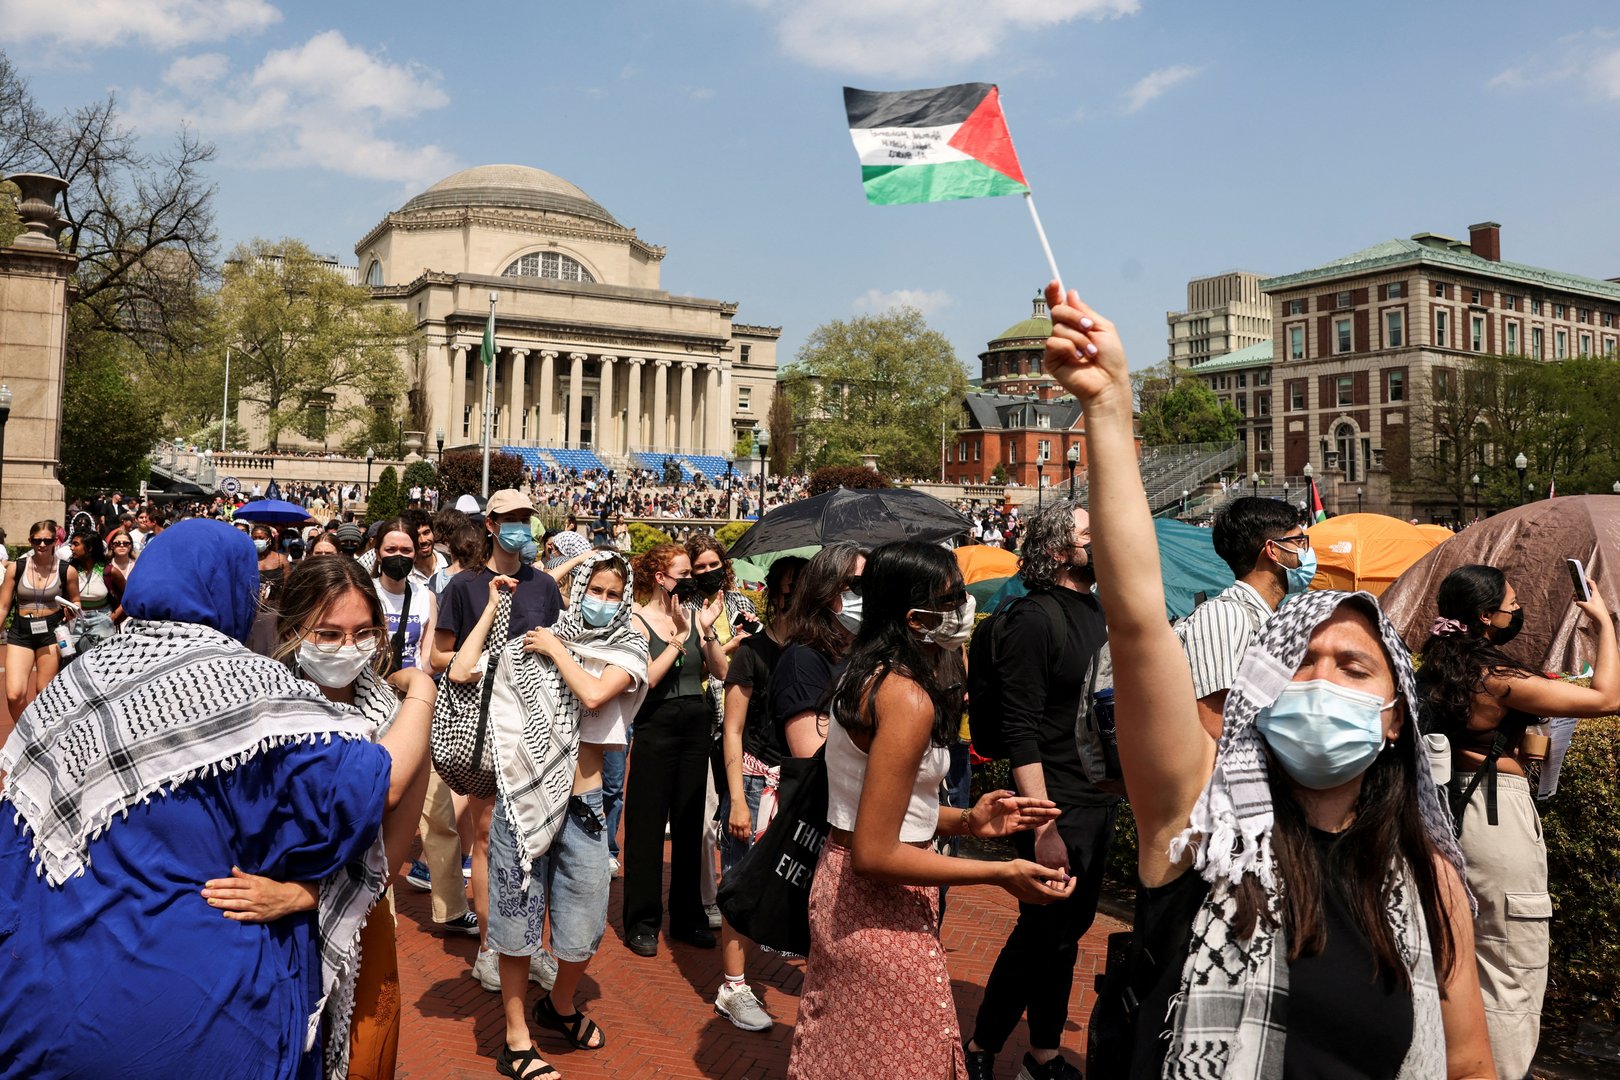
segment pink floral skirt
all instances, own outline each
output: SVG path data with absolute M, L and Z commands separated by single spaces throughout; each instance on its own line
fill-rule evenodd
M 830 840 L 823 846 L 809 900 L 811 946 L 788 1070 L 789 1080 L 944 1080 L 965 1075 L 965 1062 L 944 950 L 938 938 L 938 888 L 887 884 L 856 875 L 851 850 Z

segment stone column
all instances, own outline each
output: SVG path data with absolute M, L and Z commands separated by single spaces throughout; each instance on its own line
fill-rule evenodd
M 433 448 L 434 429 L 443 429 L 447 445 L 454 433 L 449 416 L 450 406 L 452 355 L 448 345 L 428 345 L 431 358 L 429 381 L 424 389 L 430 414 L 422 452 L 426 457 Z
M 555 377 L 555 362 L 559 354 L 556 350 L 542 350 L 540 363 L 538 405 L 535 429 L 536 433 L 535 438 L 543 445 L 555 445 L 555 430 L 553 389 Z
M 577 446 L 581 441 L 581 417 L 583 398 L 583 371 L 587 353 L 573 352 L 569 354 L 570 361 L 567 438 L 567 443 L 571 448 Z
M 517 440 L 526 437 L 523 420 L 526 412 L 526 387 L 529 349 L 511 349 L 512 356 L 509 378 L 508 440 Z
M 707 423 L 706 440 L 710 452 L 723 455 L 727 453 L 722 436 L 722 422 L 724 418 L 724 400 L 722 394 L 722 374 L 719 360 L 707 368 L 707 384 L 705 390 L 706 407 L 705 414 Z
M 733 384 L 732 369 L 726 365 L 721 365 L 718 369 L 718 377 L 720 386 L 719 407 L 720 453 L 726 457 L 730 458 L 736 439 L 734 433 L 735 399 Z
M 669 430 L 668 386 L 668 371 L 671 361 L 658 358 L 655 362 L 654 381 L 654 403 L 650 421 L 651 436 L 648 441 L 651 446 L 666 448 L 670 445 Z
M 623 451 L 619 443 L 619 416 L 614 402 L 613 367 L 619 357 L 611 355 L 599 356 L 600 365 L 599 392 L 596 405 L 595 442 L 599 450 L 615 454 Z
M 681 361 L 680 396 L 680 405 L 677 415 L 677 435 L 675 440 L 677 447 L 683 451 L 689 451 L 699 440 L 698 432 L 700 428 L 701 412 L 696 408 L 693 394 L 695 361 Z
M 467 370 L 466 365 L 468 346 L 452 343 L 448 349 L 450 356 L 449 416 L 444 425 L 447 435 L 447 445 L 459 445 L 466 440 L 468 430 L 465 424 Z
M 640 357 L 628 357 L 629 366 L 626 374 L 627 394 L 625 452 L 644 447 L 646 440 L 643 431 L 641 411 L 641 394 L 645 360 Z

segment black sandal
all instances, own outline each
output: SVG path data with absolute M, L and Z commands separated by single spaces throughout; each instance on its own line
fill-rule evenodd
M 523 1050 L 515 1050 L 504 1046 L 496 1059 L 496 1066 L 498 1073 L 516 1080 L 545 1080 L 549 1077 L 556 1077 L 561 1075 L 557 1069 L 544 1061 L 539 1053 L 533 1047 Z M 542 1067 L 536 1072 L 528 1071 L 530 1065 L 537 1063 Z
M 537 999 L 533 1008 L 533 1017 L 536 1022 L 564 1034 L 576 1049 L 591 1051 L 603 1048 L 606 1044 L 605 1035 L 600 1027 L 582 1012 L 577 1012 L 568 1017 L 558 1013 L 548 994 Z M 593 1038 L 600 1038 L 598 1042 L 592 1043 Z

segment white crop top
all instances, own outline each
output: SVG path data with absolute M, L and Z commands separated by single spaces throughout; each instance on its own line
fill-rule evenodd
M 869 756 L 856 745 L 836 717 L 829 720 L 826 748 L 826 763 L 828 774 L 828 822 L 834 828 L 853 832 Z M 900 830 L 899 840 L 903 842 L 919 842 L 931 840 L 938 831 L 940 785 L 950 767 L 948 749 L 930 745 L 924 753 Z

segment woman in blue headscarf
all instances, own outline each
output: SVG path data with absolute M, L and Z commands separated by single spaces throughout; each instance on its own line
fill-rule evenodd
M 346 1046 L 359 928 L 387 880 L 381 828 L 394 765 L 387 746 L 372 741 L 374 725 L 357 711 L 328 702 L 314 685 L 243 647 L 259 597 L 256 558 L 249 538 L 221 522 L 190 519 L 152 539 L 128 582 L 124 631 L 64 671 L 24 711 L 0 761 L 0 926 L 0 1075 L 318 1077 L 324 1066 L 316 1047 Z M 319 908 L 267 923 L 227 920 L 199 895 L 204 882 L 231 866 L 284 881 L 321 881 Z

